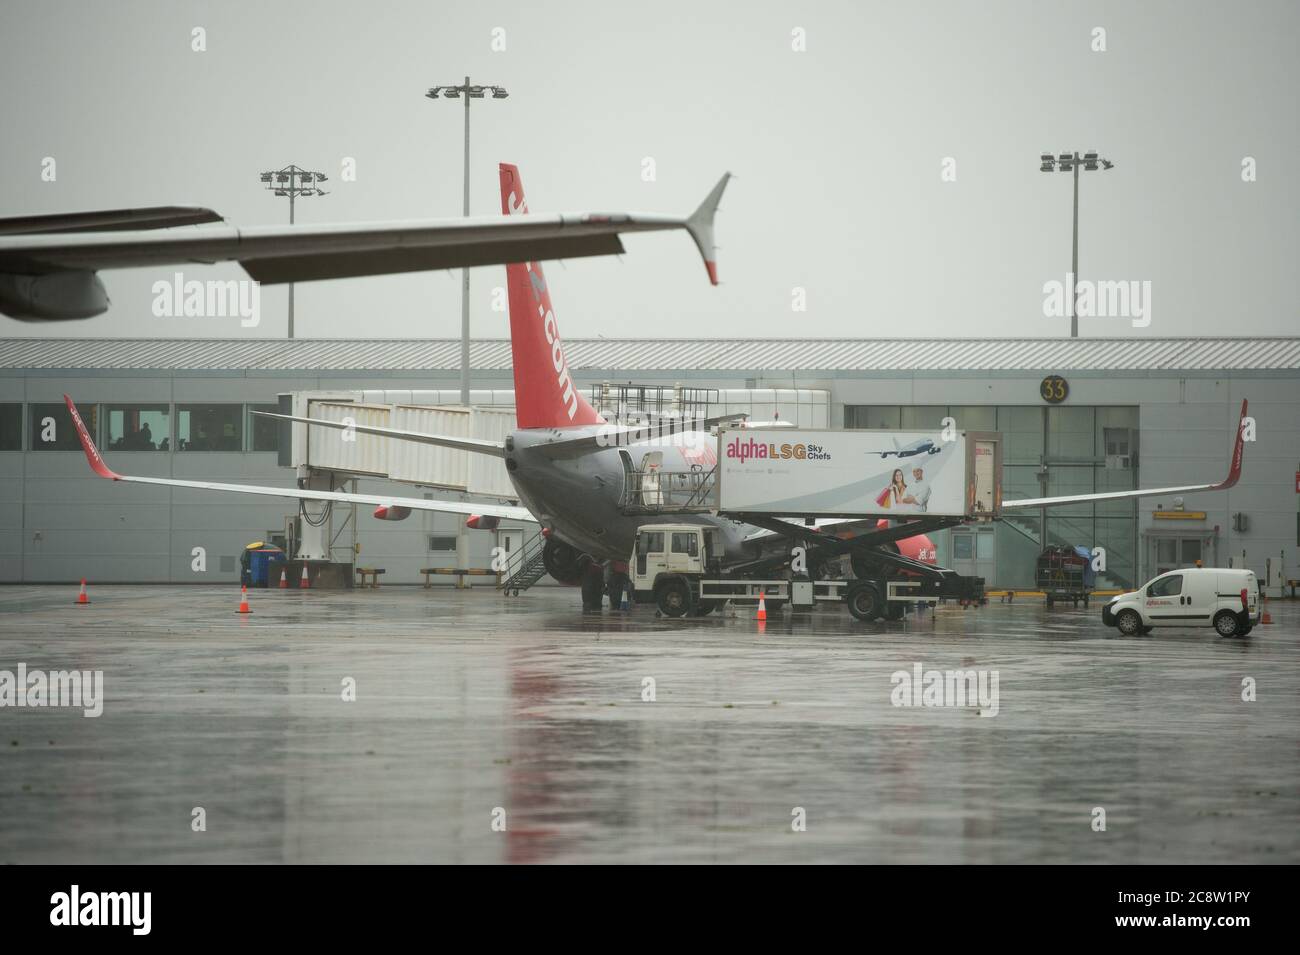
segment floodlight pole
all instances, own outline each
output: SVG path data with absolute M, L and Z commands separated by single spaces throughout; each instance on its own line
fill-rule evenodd
M 1078 305 L 1079 287 L 1078 264 L 1079 230 L 1079 180 L 1081 168 L 1085 171 L 1110 170 L 1115 163 L 1101 157 L 1095 152 L 1086 152 L 1081 156 L 1077 151 L 1069 154 L 1041 154 L 1040 172 L 1069 171 L 1073 172 L 1072 251 L 1071 274 L 1074 286 L 1071 298 L 1071 338 L 1078 338 Z
M 462 269 L 461 349 L 460 404 L 465 407 L 470 405 L 470 316 L 469 309 L 470 279 L 468 267 Z M 464 109 L 464 143 L 463 170 L 464 174 L 463 197 L 463 216 L 468 218 L 470 214 L 470 110 L 471 96 L 469 95 L 470 77 L 465 76 Z
M 1080 164 L 1076 161 L 1073 165 L 1073 218 L 1072 259 L 1073 291 L 1071 309 L 1071 332 L 1069 336 L 1073 339 L 1078 338 L 1078 301 L 1079 287 L 1078 264 L 1079 214 L 1079 186 Z
M 326 191 L 319 188 L 319 183 L 328 180 L 323 173 L 306 170 L 291 164 L 283 169 L 263 172 L 260 178 L 275 195 L 289 198 L 290 225 L 295 225 L 295 201 L 299 194 L 310 197 L 327 195 Z M 288 288 L 288 306 L 287 337 L 292 340 L 295 336 L 294 316 L 295 312 L 295 286 L 291 281 Z
M 295 283 L 290 282 L 288 290 L 287 339 L 294 339 L 295 335 Z M 289 194 L 290 226 L 295 225 L 295 202 L 296 194 L 292 189 Z
M 462 86 L 441 86 L 430 88 L 425 95 L 431 99 L 460 97 L 464 99 L 463 169 L 463 215 L 468 218 L 470 211 L 470 99 L 483 98 L 488 91 L 494 99 L 504 99 L 509 95 L 504 88 L 497 86 L 474 86 L 467 75 Z M 460 401 L 464 407 L 470 404 L 470 318 L 469 299 L 470 283 L 469 268 L 462 268 L 462 279 Z

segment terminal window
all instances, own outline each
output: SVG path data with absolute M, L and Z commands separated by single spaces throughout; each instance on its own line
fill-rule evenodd
M 190 404 L 177 406 L 177 422 L 176 437 L 177 451 L 205 451 L 238 452 L 243 450 L 242 435 L 243 404 Z
M 22 405 L 18 403 L 5 403 L 0 405 L 0 451 L 16 451 L 22 449 Z
M 107 429 L 106 450 L 167 451 L 171 446 L 170 426 L 171 420 L 170 407 L 166 405 L 107 405 L 104 410 Z
M 30 405 L 31 449 L 35 451 L 70 451 L 81 450 L 81 444 L 71 417 L 65 403 L 36 403 Z M 98 415 L 98 404 L 77 404 L 77 409 L 92 438 L 97 435 Z
M 256 451 L 279 451 L 279 434 L 280 422 L 276 419 L 264 417 L 251 412 L 262 412 L 279 413 L 278 405 L 272 404 L 249 405 L 249 431 L 251 435 L 251 450 Z
M 453 536 L 429 536 L 429 550 L 435 552 L 452 552 L 456 550 L 457 537 Z

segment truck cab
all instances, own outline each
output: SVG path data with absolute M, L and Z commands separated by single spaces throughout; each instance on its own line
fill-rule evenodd
M 687 524 L 657 524 L 639 527 L 636 537 L 632 574 L 634 590 L 653 590 L 655 582 L 666 574 L 703 575 L 722 553 L 716 528 Z
M 1260 620 L 1259 591 L 1257 576 L 1250 570 L 1218 568 L 1183 568 L 1159 575 L 1138 590 L 1118 596 L 1103 608 L 1102 621 L 1128 635 L 1148 632 L 1155 627 L 1178 626 L 1211 626 L 1223 637 L 1246 636 Z
M 696 607 L 696 582 L 704 575 L 718 570 L 723 551 L 720 533 L 717 528 L 696 524 L 656 524 L 639 527 L 629 568 L 633 590 L 638 601 L 656 600 L 666 613 L 677 617 L 704 607 Z

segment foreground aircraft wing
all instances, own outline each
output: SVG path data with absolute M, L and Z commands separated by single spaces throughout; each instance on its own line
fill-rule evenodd
M 501 457 L 505 454 L 504 442 L 437 435 L 428 433 L 388 428 L 267 412 L 252 412 L 259 416 L 360 433 L 381 436 Z
M 690 217 L 676 217 L 634 213 L 533 215 L 351 224 L 209 228 L 154 231 L 148 229 L 104 230 L 114 213 L 70 214 L 90 219 L 87 231 L 0 235 L 0 311 L 15 318 L 43 320 L 86 318 L 104 312 L 110 304 L 96 273 L 100 269 L 194 265 L 238 261 L 257 282 L 271 284 L 616 254 L 623 253 L 622 234 L 681 229 L 689 233 L 703 257 L 711 282 L 718 283 L 712 221 L 728 178 L 726 174 Z
M 1162 496 L 1200 491 L 1226 490 L 1236 485 L 1240 477 L 1244 453 L 1244 437 L 1247 413 L 1247 401 L 1243 400 L 1228 474 L 1225 479 L 1217 483 L 1158 488 L 1153 488 L 1042 498 L 1004 500 L 1001 506 L 1003 510 L 1044 507 L 1069 504 L 1152 496 Z
M 108 468 L 87 430 L 71 398 L 65 394 L 65 400 L 91 469 L 100 477 L 114 481 L 287 498 L 410 508 L 416 510 L 484 516 L 535 522 L 536 518 L 523 506 L 447 501 L 315 490 L 122 475 Z
M 222 217 L 212 210 L 204 207 L 174 206 L 149 207 L 0 218 L 0 235 L 27 235 L 57 233 L 127 230 L 144 230 L 224 221 Z

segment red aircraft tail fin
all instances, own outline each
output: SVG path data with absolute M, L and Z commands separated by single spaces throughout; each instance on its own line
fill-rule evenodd
M 571 375 L 549 297 L 549 292 L 540 263 L 531 262 L 506 265 L 517 421 L 519 429 L 575 426 L 602 423 L 603 419 L 581 395 Z M 499 168 L 503 215 L 524 215 L 528 210 L 518 169 L 515 165 L 502 163 Z

